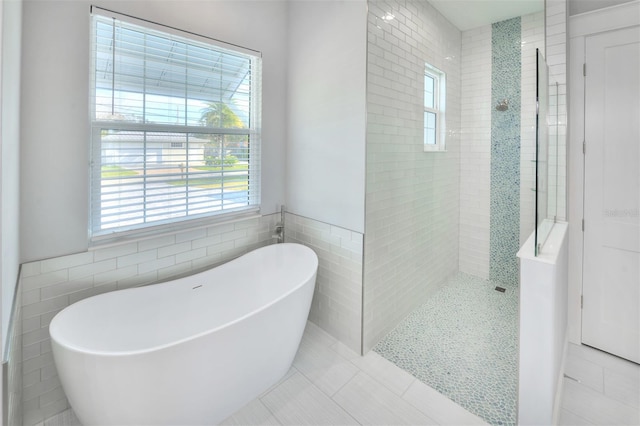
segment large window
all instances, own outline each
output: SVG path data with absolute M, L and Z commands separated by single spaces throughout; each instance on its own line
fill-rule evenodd
M 444 151 L 445 147 L 445 120 L 446 78 L 444 73 L 431 65 L 426 64 L 424 78 L 424 151 Z
M 259 161 L 261 60 L 259 53 L 103 11 L 94 7 L 92 12 L 91 111 L 92 148 L 91 169 L 91 234 L 94 239 L 110 234 L 128 232 L 176 222 L 258 210 L 260 201 Z

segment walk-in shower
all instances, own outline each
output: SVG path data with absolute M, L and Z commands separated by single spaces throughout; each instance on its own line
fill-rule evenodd
M 516 252 L 536 227 L 536 120 L 537 104 L 536 49 L 544 51 L 544 14 L 542 1 L 536 11 L 461 31 L 447 20 L 431 3 L 417 0 L 369 1 L 367 107 L 367 160 L 363 300 L 363 352 L 372 349 L 492 424 L 516 424 L 518 337 L 518 285 L 519 269 Z M 446 151 L 425 152 L 420 145 L 427 126 L 422 120 L 425 107 L 423 88 L 425 62 L 446 74 Z

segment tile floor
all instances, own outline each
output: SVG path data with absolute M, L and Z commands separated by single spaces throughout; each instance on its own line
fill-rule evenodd
M 230 417 L 223 424 L 227 425 L 378 424 L 433 424 L 452 425 L 485 424 L 481 419 L 473 415 L 374 352 L 360 357 L 313 324 L 309 322 L 302 343 L 292 369 L 279 383 Z M 640 366 L 588 347 L 569 344 L 565 373 L 572 378 L 565 378 L 559 422 L 561 426 L 586 425 L 640 425 Z M 81 426 L 72 411 L 68 410 L 45 421 L 37 426 Z
M 618 358 L 601 351 L 585 346 L 569 344 L 565 367 L 564 389 L 559 418 L 559 425 L 640 425 L 640 365 Z
M 360 424 L 404 425 L 477 425 L 486 423 L 382 357 L 373 351 L 362 358 L 312 323 L 308 323 L 298 352 L 292 368 L 279 383 L 227 419 L 221 424 L 228 425 L 354 425 Z M 37 426 L 80 426 L 79 422 L 70 409 L 45 421 Z
M 518 301 L 519 295 L 517 283 L 500 283 L 460 273 L 432 295 L 428 301 L 410 314 L 390 333 L 374 347 L 375 351 L 492 425 L 512 425 L 516 423 L 518 358 Z M 496 285 L 505 288 L 504 292 L 495 291 Z

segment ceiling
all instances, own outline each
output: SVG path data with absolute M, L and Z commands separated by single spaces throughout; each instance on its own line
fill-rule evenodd
M 430 0 L 430 3 L 452 23 L 459 29 L 463 31 L 505 20 L 511 18 L 528 14 L 544 10 L 544 0 Z

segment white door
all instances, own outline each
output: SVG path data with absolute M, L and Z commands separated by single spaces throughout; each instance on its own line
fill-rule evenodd
M 640 27 L 633 27 L 586 37 L 585 118 L 585 138 L 586 142 L 584 194 L 584 239 L 582 337 L 583 343 L 640 364 Z

